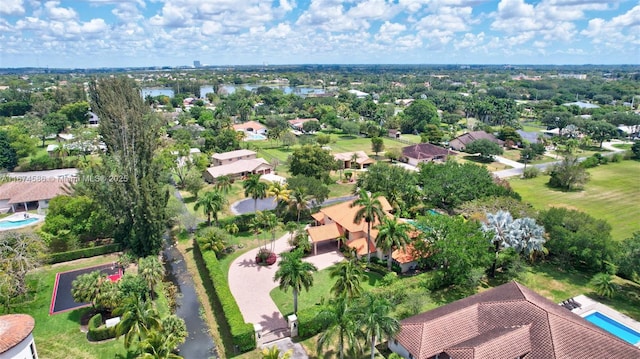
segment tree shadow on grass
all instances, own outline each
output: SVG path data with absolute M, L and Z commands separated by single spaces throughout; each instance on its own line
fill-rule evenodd
M 458 286 L 449 287 L 437 290 L 431 292 L 430 296 L 434 303 L 441 305 L 447 304 L 452 302 L 469 296 L 475 294 L 475 289 L 466 287 Z

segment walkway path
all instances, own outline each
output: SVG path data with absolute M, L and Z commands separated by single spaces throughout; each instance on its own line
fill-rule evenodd
M 259 266 L 255 264 L 255 256 L 260 248 L 256 248 L 245 253 L 232 262 L 228 275 L 228 280 L 231 291 L 235 298 L 246 322 L 261 325 L 263 329 L 262 333 L 272 340 L 283 337 L 288 326 L 286 321 L 269 295 L 270 291 L 279 285 L 273 278 L 278 268 L 277 263 L 270 266 Z M 320 270 L 342 261 L 343 257 L 338 250 L 305 258 L 305 261 L 312 263 Z M 288 243 L 289 233 L 274 241 L 274 251 L 278 254 L 292 249 Z

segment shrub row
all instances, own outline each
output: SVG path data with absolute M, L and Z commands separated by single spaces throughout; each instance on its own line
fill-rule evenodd
M 250 231 L 251 227 L 251 222 L 256 215 L 253 213 L 248 213 L 226 218 L 219 221 L 219 228 L 225 228 L 228 224 L 234 223 L 238 228 L 240 232 L 245 232 Z
M 103 326 L 102 316 L 99 312 L 91 318 L 88 323 L 88 331 L 87 336 L 88 340 L 93 341 L 100 341 L 117 337 L 116 336 L 116 326 L 109 327 Z
M 323 308 L 322 306 L 315 306 L 300 310 L 297 313 L 299 333 L 300 339 L 306 339 L 311 337 L 319 333 L 324 329 L 322 324 L 320 320 L 318 319 L 318 315 Z
M 106 254 L 117 252 L 121 250 L 120 244 L 110 244 L 106 245 L 86 248 L 70 251 L 65 252 L 53 253 L 49 255 L 49 264 L 60 263 L 82 258 L 87 258 L 96 256 Z
M 230 290 L 227 279 L 213 251 L 201 251 L 198 242 L 194 240 L 196 250 L 199 252 L 205 265 L 214 289 L 215 293 L 209 293 L 210 296 L 215 295 L 220 303 L 227 323 L 230 329 L 233 343 L 239 351 L 244 352 L 252 350 L 256 348 L 256 343 L 253 325 L 245 322 L 235 299 Z

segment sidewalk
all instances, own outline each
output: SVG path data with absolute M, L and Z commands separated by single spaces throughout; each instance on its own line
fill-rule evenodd
M 256 248 L 245 253 L 239 257 L 231 264 L 228 275 L 229 286 L 246 322 L 262 325 L 264 334 L 286 330 L 288 326 L 286 321 L 269 295 L 270 291 L 279 285 L 273 278 L 278 268 L 279 256 L 276 264 L 269 266 L 259 266 L 255 264 L 255 257 L 260 248 Z M 343 257 L 338 250 L 305 258 L 304 260 L 314 264 L 319 271 L 341 261 Z M 289 233 L 274 241 L 274 252 L 281 253 L 292 249 L 287 242 L 289 238 Z

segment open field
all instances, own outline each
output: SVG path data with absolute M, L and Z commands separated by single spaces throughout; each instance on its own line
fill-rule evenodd
M 124 348 L 122 339 L 108 341 L 100 343 L 91 343 L 87 341 L 86 334 L 80 331 L 80 317 L 91 309 L 84 308 L 49 316 L 49 310 L 56 273 L 113 262 L 118 259 L 115 255 L 103 256 L 50 266 L 46 266 L 28 275 L 28 280 L 36 290 L 33 294 L 33 299 L 12 308 L 12 313 L 26 313 L 35 318 L 35 328 L 33 333 L 40 358 L 76 358 L 80 359 L 89 358 L 103 359 L 126 358 L 126 352 Z
M 612 163 L 587 170 L 591 175 L 591 179 L 583 191 L 565 192 L 550 188 L 546 185 L 550 177 L 544 176 L 528 180 L 516 179 L 511 179 L 510 183 L 513 189 L 519 193 L 525 201 L 531 202 L 536 209 L 543 210 L 553 206 L 580 210 L 600 219 L 605 219 L 612 227 L 612 237 L 616 240 L 622 240 L 631 236 L 634 231 L 640 230 L 638 215 L 640 211 L 640 186 L 638 182 L 640 175 L 640 161 L 624 161 L 620 163 Z

